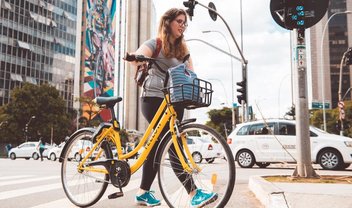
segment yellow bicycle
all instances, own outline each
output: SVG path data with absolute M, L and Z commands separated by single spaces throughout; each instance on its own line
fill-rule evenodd
M 195 118 L 178 122 L 174 105 L 183 105 L 187 108 L 192 109 L 210 105 L 212 92 L 211 84 L 203 80 L 197 79 L 194 83 L 189 86 L 173 86 L 164 89 L 165 98 L 137 146 L 129 153 L 123 153 L 120 137 L 120 125 L 114 113 L 114 106 L 123 99 L 119 97 L 98 97 L 95 102 L 103 108 L 109 109 L 112 116 L 111 122 L 103 122 L 96 128 L 83 128 L 78 130 L 67 140 L 60 157 L 60 162 L 62 162 L 61 173 L 62 184 L 66 195 L 72 203 L 80 207 L 87 207 L 96 203 L 104 194 L 109 183 L 116 187 L 118 191 L 109 195 L 110 199 L 123 196 L 123 188 L 128 185 L 131 177 L 143 164 L 158 139 L 163 128 L 169 123 L 169 131 L 162 138 L 157 150 L 156 158 L 147 158 L 154 160 L 155 167 L 158 171 L 158 184 L 165 203 L 170 207 L 189 207 L 190 198 L 183 185 L 178 179 L 177 174 L 186 174 L 187 178 L 193 180 L 197 188 L 214 191 L 218 194 L 218 199 L 207 206 L 212 207 L 224 207 L 231 196 L 235 185 L 235 167 L 233 155 L 224 138 L 212 128 L 201 124 L 194 124 Z M 178 87 L 182 90 L 191 87 L 192 95 L 197 95 L 196 99 L 186 99 L 172 103 L 170 96 Z M 156 59 L 140 56 L 136 56 L 135 61 L 146 61 L 156 64 Z M 179 160 L 179 165 L 172 164 L 173 158 Z M 141 153 L 138 159 L 132 159 L 137 153 Z M 113 154 L 115 147 L 117 152 Z

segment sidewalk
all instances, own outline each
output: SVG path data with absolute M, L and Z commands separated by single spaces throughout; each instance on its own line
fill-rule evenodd
M 276 183 L 269 182 L 260 176 L 252 176 L 249 180 L 249 188 L 255 195 L 265 208 L 304 208 L 308 207 L 331 208 L 352 208 L 352 185 L 346 184 L 329 184 L 307 183 L 282 183 L 274 182 Z

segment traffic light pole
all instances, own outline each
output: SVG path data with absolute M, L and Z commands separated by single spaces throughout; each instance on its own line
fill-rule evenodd
M 296 57 L 296 66 L 294 72 L 294 84 L 296 95 L 296 135 L 297 164 L 293 176 L 298 177 L 318 177 L 314 170 L 311 163 L 310 132 L 309 134 L 308 102 L 307 79 L 306 57 L 305 34 L 305 29 L 293 29 L 294 33 L 296 37 L 296 47 L 295 51 Z
M 340 135 L 343 136 L 344 126 L 343 121 L 345 117 L 344 106 L 344 101 L 343 103 L 344 97 L 342 97 L 342 91 L 343 73 L 343 66 L 345 62 L 347 66 L 351 65 L 352 53 L 352 48 L 347 48 L 349 49 L 345 52 L 344 53 L 340 63 L 339 83 L 338 94 L 338 105 L 339 111 L 340 129 Z
M 188 8 L 186 11 L 189 15 L 191 20 L 194 13 L 193 11 L 195 7 L 197 4 L 207 9 L 211 15 L 212 18 L 215 22 L 217 16 L 222 20 L 229 32 L 231 37 L 234 42 L 237 49 L 241 57 L 240 60 L 242 64 L 242 76 L 246 78 L 247 78 L 247 68 L 248 62 L 245 58 L 242 51 L 237 42 L 229 26 L 225 20 L 216 10 L 215 5 L 211 6 L 213 7 L 207 6 L 195 0 L 189 0 L 183 2 L 184 6 Z M 243 120 L 246 121 L 248 120 L 248 89 L 246 85 L 245 99 L 245 103 L 243 103 L 243 99 L 241 103 L 243 109 L 242 116 Z

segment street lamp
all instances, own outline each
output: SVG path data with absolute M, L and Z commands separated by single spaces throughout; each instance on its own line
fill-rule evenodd
M 222 81 L 218 79 L 212 78 L 207 79 L 210 80 L 208 81 L 212 80 L 216 81 L 220 83 L 224 91 L 225 97 L 226 101 L 225 99 L 225 104 L 228 105 L 228 98 L 226 89 Z
M 25 137 L 27 143 L 28 140 L 28 127 L 32 119 L 35 119 L 35 116 L 34 115 L 32 116 L 31 117 L 27 123 L 26 122 L 25 129 Z
M 233 61 L 231 57 L 230 56 L 231 72 L 231 102 L 232 118 L 232 128 L 234 129 L 236 124 L 235 121 L 235 113 L 233 103 L 234 105 L 234 86 L 233 65 Z M 213 32 L 218 33 L 221 35 L 222 35 L 226 42 L 228 47 L 229 53 L 232 54 L 230 46 L 226 37 L 223 33 L 217 30 L 210 30 L 206 31 L 203 31 L 203 33 L 209 33 Z
M 320 47 L 321 51 L 320 58 L 320 70 L 321 80 L 322 88 L 321 86 L 322 91 L 323 117 L 323 121 L 324 131 L 326 131 L 326 122 L 325 105 L 325 82 L 324 78 L 323 55 L 323 45 L 325 32 L 329 22 L 335 15 L 344 14 L 348 14 L 352 13 L 351 11 L 345 11 L 343 12 L 337 12 L 331 15 L 328 19 L 323 29 L 321 41 Z

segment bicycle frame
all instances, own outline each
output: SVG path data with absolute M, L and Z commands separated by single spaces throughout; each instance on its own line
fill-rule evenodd
M 100 168 L 92 167 L 85 167 L 84 164 L 87 160 L 92 154 L 101 144 L 106 137 L 116 145 L 118 157 L 119 160 L 127 159 L 133 156 L 146 144 L 144 150 L 139 157 L 136 162 L 130 168 L 132 174 L 134 173 L 141 167 L 160 136 L 161 132 L 166 125 L 170 119 L 169 128 L 172 136 L 172 140 L 175 147 L 176 152 L 179 158 L 181 164 L 184 170 L 191 174 L 194 169 L 200 172 L 200 168 L 195 163 L 188 147 L 185 135 L 177 135 L 179 134 L 176 123 L 177 116 L 174 107 L 169 103 L 170 98 L 169 94 L 165 94 L 165 98 L 161 104 L 138 145 L 130 152 L 124 154 L 121 149 L 121 142 L 119 132 L 119 124 L 116 118 L 113 113 L 113 119 L 112 125 L 108 128 L 102 130 L 94 139 L 97 141 L 88 153 L 79 164 L 78 169 L 80 171 L 85 171 L 98 172 L 108 174 L 108 170 Z M 182 145 L 192 167 L 192 169 L 187 163 L 181 149 L 178 141 L 178 137 L 180 137 L 182 141 Z M 102 150 L 100 150 L 96 158 L 98 158 L 102 154 Z M 147 142 L 150 135 L 152 135 L 149 141 Z

